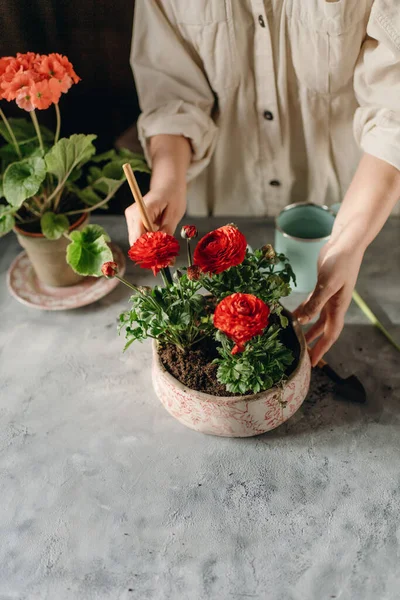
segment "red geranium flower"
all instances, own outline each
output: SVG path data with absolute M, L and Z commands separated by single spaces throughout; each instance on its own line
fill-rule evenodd
M 225 333 L 236 344 L 231 353 L 235 354 L 244 350 L 244 344 L 254 337 L 261 334 L 267 326 L 270 309 L 262 300 L 251 294 L 235 293 L 221 300 L 217 306 L 214 315 L 214 326 Z
M 9 101 L 16 100 L 19 107 L 29 111 L 35 109 L 46 109 L 52 104 L 57 104 L 62 93 L 66 93 L 72 85 L 80 80 L 67 57 L 55 53 L 47 55 L 41 55 L 30 52 L 24 54 L 18 53 L 16 57 L 5 57 L 0 59 L 0 97 Z
M 151 269 L 155 276 L 162 269 L 171 265 L 174 259 L 179 253 L 179 243 L 173 236 L 161 231 L 155 232 L 148 232 L 142 235 L 132 246 L 128 252 L 128 257 L 142 268 Z
M 22 89 L 27 87 L 30 88 L 34 81 L 34 72 L 19 72 L 15 74 L 9 71 L 6 71 L 3 76 L 1 86 L 3 90 L 3 98 L 9 101 L 15 100 L 21 93 Z
M 31 85 L 30 90 L 33 106 L 40 110 L 46 110 L 52 103 L 57 104 L 61 95 L 61 88 L 59 83 L 56 79 L 52 78 L 53 79 L 36 82 Z
M 233 266 L 236 266 L 242 263 L 245 257 L 247 244 L 245 236 L 233 225 L 226 225 L 211 232 L 204 236 L 198 243 L 194 252 L 194 263 L 199 266 L 202 272 L 207 273 L 217 274 L 222 272 Z

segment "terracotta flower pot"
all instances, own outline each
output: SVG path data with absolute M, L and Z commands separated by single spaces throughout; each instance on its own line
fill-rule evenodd
M 157 395 L 168 412 L 183 424 L 190 428 L 203 433 L 227 437 L 247 437 L 262 434 L 279 426 L 291 417 L 300 407 L 307 395 L 309 388 L 311 372 L 311 366 L 304 336 L 300 325 L 294 320 L 293 327 L 300 344 L 300 358 L 297 366 L 282 388 L 274 387 L 267 391 L 252 395 L 229 397 L 219 397 L 189 389 L 167 372 L 160 360 L 155 341 L 153 345 L 153 385 Z
M 35 272 L 39 280 L 47 285 L 55 287 L 64 287 L 76 284 L 84 278 L 75 273 L 66 261 L 66 249 L 69 243 L 68 239 L 63 236 L 57 240 L 49 240 L 40 233 L 32 233 L 26 232 L 15 226 L 15 231 L 20 244 L 26 251 Z M 87 224 L 88 218 L 87 214 L 83 213 L 75 223 L 70 227 L 69 231 L 77 229 L 81 229 Z

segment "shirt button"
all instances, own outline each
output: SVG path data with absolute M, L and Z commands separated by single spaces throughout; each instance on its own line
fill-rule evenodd
M 261 27 L 265 28 L 265 24 L 264 19 L 262 15 L 259 15 L 258 20 L 259 23 Z
M 264 111 L 263 115 L 265 119 L 270 121 L 274 119 L 272 112 L 265 110 L 267 111 Z
M 275 187 L 279 187 L 281 185 L 280 181 L 276 180 L 272 180 L 268 183 L 272 186 Z

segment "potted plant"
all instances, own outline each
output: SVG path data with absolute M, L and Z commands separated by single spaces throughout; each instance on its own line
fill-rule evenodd
M 7 118 L 0 106 L 0 136 L 4 139 L 0 149 L 0 237 L 13 229 L 26 251 L 38 277 L 43 283 L 53 286 L 66 286 L 74 284 L 85 275 L 101 276 L 101 264 L 113 258 L 106 232 L 97 225 L 87 225 L 89 214 L 97 208 L 107 208 L 107 203 L 125 181 L 121 164 L 129 162 L 135 171 L 149 171 L 143 157 L 124 150 L 113 150 L 96 156 L 95 135 L 74 134 L 67 138 L 60 138 L 61 118 L 59 103 L 61 96 L 80 80 L 67 57 L 57 54 L 41 55 L 30 52 L 0 59 L 0 100 L 16 103 L 20 109 L 29 113 L 31 119 Z M 39 125 L 36 110 L 48 110 L 52 105 L 55 111 L 56 121 L 55 133 Z
M 270 244 L 254 251 L 249 250 L 244 236 L 235 225 L 230 224 L 209 233 L 198 242 L 192 258 L 191 240 L 198 235 L 195 226 L 184 226 L 180 235 L 187 240 L 188 267 L 176 270 L 172 278 L 168 268 L 179 254 L 179 243 L 174 237 L 162 232 L 146 233 L 129 249 L 129 257 L 140 266 L 162 274 L 164 285 L 152 288 L 135 286 L 120 277 L 115 263 L 108 262 L 102 266 L 105 277 L 117 277 L 132 289 L 131 308 L 120 316 L 120 325 L 125 331 L 127 349 L 133 342 L 153 338 L 153 384 L 157 394 L 167 410 L 182 423 L 204 433 L 227 436 L 249 436 L 263 433 L 283 423 L 299 408 L 308 391 L 311 369 L 305 341 L 301 328 L 282 307 L 279 300 L 290 293 L 294 275 L 284 255 L 276 255 Z

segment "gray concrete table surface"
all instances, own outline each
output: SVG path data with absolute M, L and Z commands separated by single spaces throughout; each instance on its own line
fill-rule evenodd
M 151 388 L 151 344 L 134 345 L 123 355 L 123 338 L 116 335 L 116 318 L 128 305 L 129 292 L 122 286 L 93 306 L 65 312 L 43 312 L 25 307 L 8 295 L 5 271 L 20 249 L 13 235 L 0 240 L 0 600 L 111 600 L 124 599 L 147 600 L 269 599 L 274 600 L 394 600 L 400 598 L 400 428 L 399 355 L 352 305 L 343 334 L 328 356 L 332 364 L 344 374 L 357 373 L 367 388 L 369 399 L 367 406 L 350 405 L 329 394 L 319 400 L 308 401 L 288 423 L 264 436 L 247 439 L 228 439 L 205 436 L 183 427 L 164 410 Z M 400 221 L 391 220 L 366 254 L 359 283 L 375 293 L 393 323 L 393 331 L 400 335 Z M 272 222 L 240 219 L 238 223 L 254 247 L 273 240 Z M 123 217 L 99 217 L 94 220 L 105 226 L 115 242 L 128 249 Z M 140 284 L 152 284 L 152 275 L 128 263 L 128 277 Z M 202 234 L 227 219 L 196 220 Z M 290 297 L 288 304 L 291 308 L 302 298 Z

